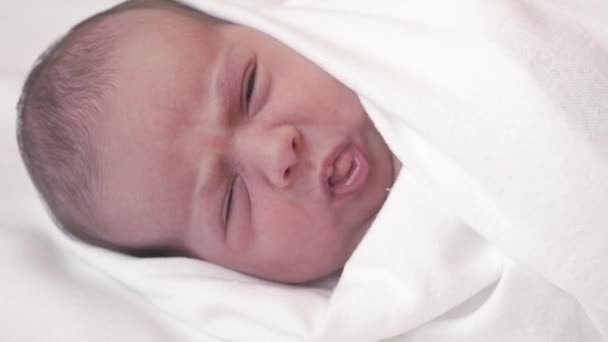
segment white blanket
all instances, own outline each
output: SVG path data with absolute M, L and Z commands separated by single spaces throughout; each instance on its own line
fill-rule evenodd
M 304 54 L 356 91 L 379 129 L 404 166 L 388 200 L 371 229 L 350 260 L 334 290 L 332 279 L 305 287 L 281 286 L 252 278 L 202 262 L 183 259 L 135 259 L 91 247 L 57 233 L 55 237 L 84 259 L 131 289 L 130 295 L 153 305 L 148 308 L 163 313 L 168 331 L 180 330 L 195 338 L 252 341 L 367 341 L 392 338 L 397 341 L 598 341 L 608 340 L 608 3 L 602 0 L 496 1 L 378 0 L 266 1 L 255 7 L 216 0 L 198 0 L 195 4 L 215 15 L 263 30 Z

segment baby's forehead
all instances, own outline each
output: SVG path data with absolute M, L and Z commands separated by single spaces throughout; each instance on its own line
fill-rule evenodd
M 180 149 L 173 137 L 180 136 L 195 118 L 193 108 L 212 102 L 206 96 L 209 85 L 213 83 L 214 71 L 223 50 L 223 40 L 209 31 L 210 26 L 206 22 L 165 11 L 150 11 L 145 13 L 133 13 L 123 19 L 126 31 L 119 39 L 119 44 L 112 59 L 113 88 L 107 95 L 109 109 L 107 118 L 101 121 L 100 135 L 104 159 L 113 165 L 106 165 L 116 184 L 108 189 L 137 185 L 137 181 L 154 177 L 155 183 L 163 179 L 163 169 L 176 163 L 167 158 L 177 156 Z M 139 169 L 150 170 L 141 175 L 133 172 Z M 146 187 L 142 184 L 141 188 L 143 192 Z
M 181 44 L 194 37 L 207 43 L 215 33 L 211 29 L 218 23 L 215 19 L 197 11 L 171 8 L 145 8 L 118 14 L 114 18 L 110 18 L 109 28 L 114 31 L 118 48 L 116 54 L 120 57 L 120 53 L 130 46 L 135 45 L 140 45 L 144 42 L 151 44 L 147 50 L 142 50 L 138 53 L 143 57 L 152 57 L 158 54 L 163 49 L 183 49 L 188 47 Z
M 209 15 L 195 8 L 173 1 L 150 1 L 158 5 L 142 6 L 116 13 L 113 17 L 126 19 L 124 23 L 126 28 L 132 28 L 148 24 L 167 30 L 177 23 L 191 21 L 199 21 L 211 24 L 220 23 L 225 21 Z

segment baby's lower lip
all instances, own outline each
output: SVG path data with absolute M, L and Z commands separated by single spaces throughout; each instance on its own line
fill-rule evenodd
M 366 182 L 369 172 L 369 164 L 367 159 L 356 144 L 351 144 L 341 152 L 342 154 L 347 153 L 352 153 L 352 165 L 347 177 L 335 184 L 330 184 L 330 193 L 339 197 L 346 197 L 358 191 Z

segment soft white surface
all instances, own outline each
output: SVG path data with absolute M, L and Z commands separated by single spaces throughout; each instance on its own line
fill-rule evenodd
M 111 326 L 116 335 L 141 340 L 207 340 L 214 336 L 229 340 L 275 340 L 368 341 L 391 337 L 399 341 L 606 341 L 608 318 L 608 2 L 564 0 L 547 3 L 519 1 L 358 0 L 292 1 L 284 8 L 266 7 L 253 11 L 220 1 L 198 1 L 200 6 L 220 16 L 260 28 L 299 50 L 357 91 L 386 140 L 406 165 L 377 221 L 347 266 L 334 292 L 319 284 L 308 288 L 288 287 L 264 282 L 200 262 L 185 259 L 139 260 L 86 246 L 56 233 L 50 240 L 38 228 L 56 232 L 42 214 L 18 162 L 12 135 L 13 106 L 18 92 L 15 85 L 52 32 L 45 22 L 61 31 L 92 8 L 77 2 L 82 8 L 61 19 L 47 13 L 67 13 L 36 3 L 40 15 L 33 26 L 22 23 L 26 15 L 9 15 L 2 33 L 10 43 L 15 26 L 28 28 L 27 46 L 15 49 L 15 61 L 2 71 L 2 105 L 9 114 L 2 116 L 2 190 L 0 218 L 4 259 L 2 291 L 8 299 L 0 310 L 2 322 L 14 322 L 9 329 L 0 329 L 1 340 L 55 340 L 104 340 Z M 82 261 L 52 241 L 68 246 Z

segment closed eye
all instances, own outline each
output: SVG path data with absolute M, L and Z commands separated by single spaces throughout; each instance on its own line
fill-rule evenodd
M 248 77 L 245 89 L 245 100 L 247 108 L 248 112 L 249 110 L 250 104 L 252 97 L 254 93 L 256 81 L 257 71 L 257 65 L 254 65 L 254 66 L 250 72 Z
M 227 227 L 228 224 L 232 213 L 232 210 L 234 198 L 234 185 L 237 177 L 235 175 L 231 180 L 228 186 L 224 201 L 223 208 L 223 213 L 222 217 L 223 219 L 224 227 Z

